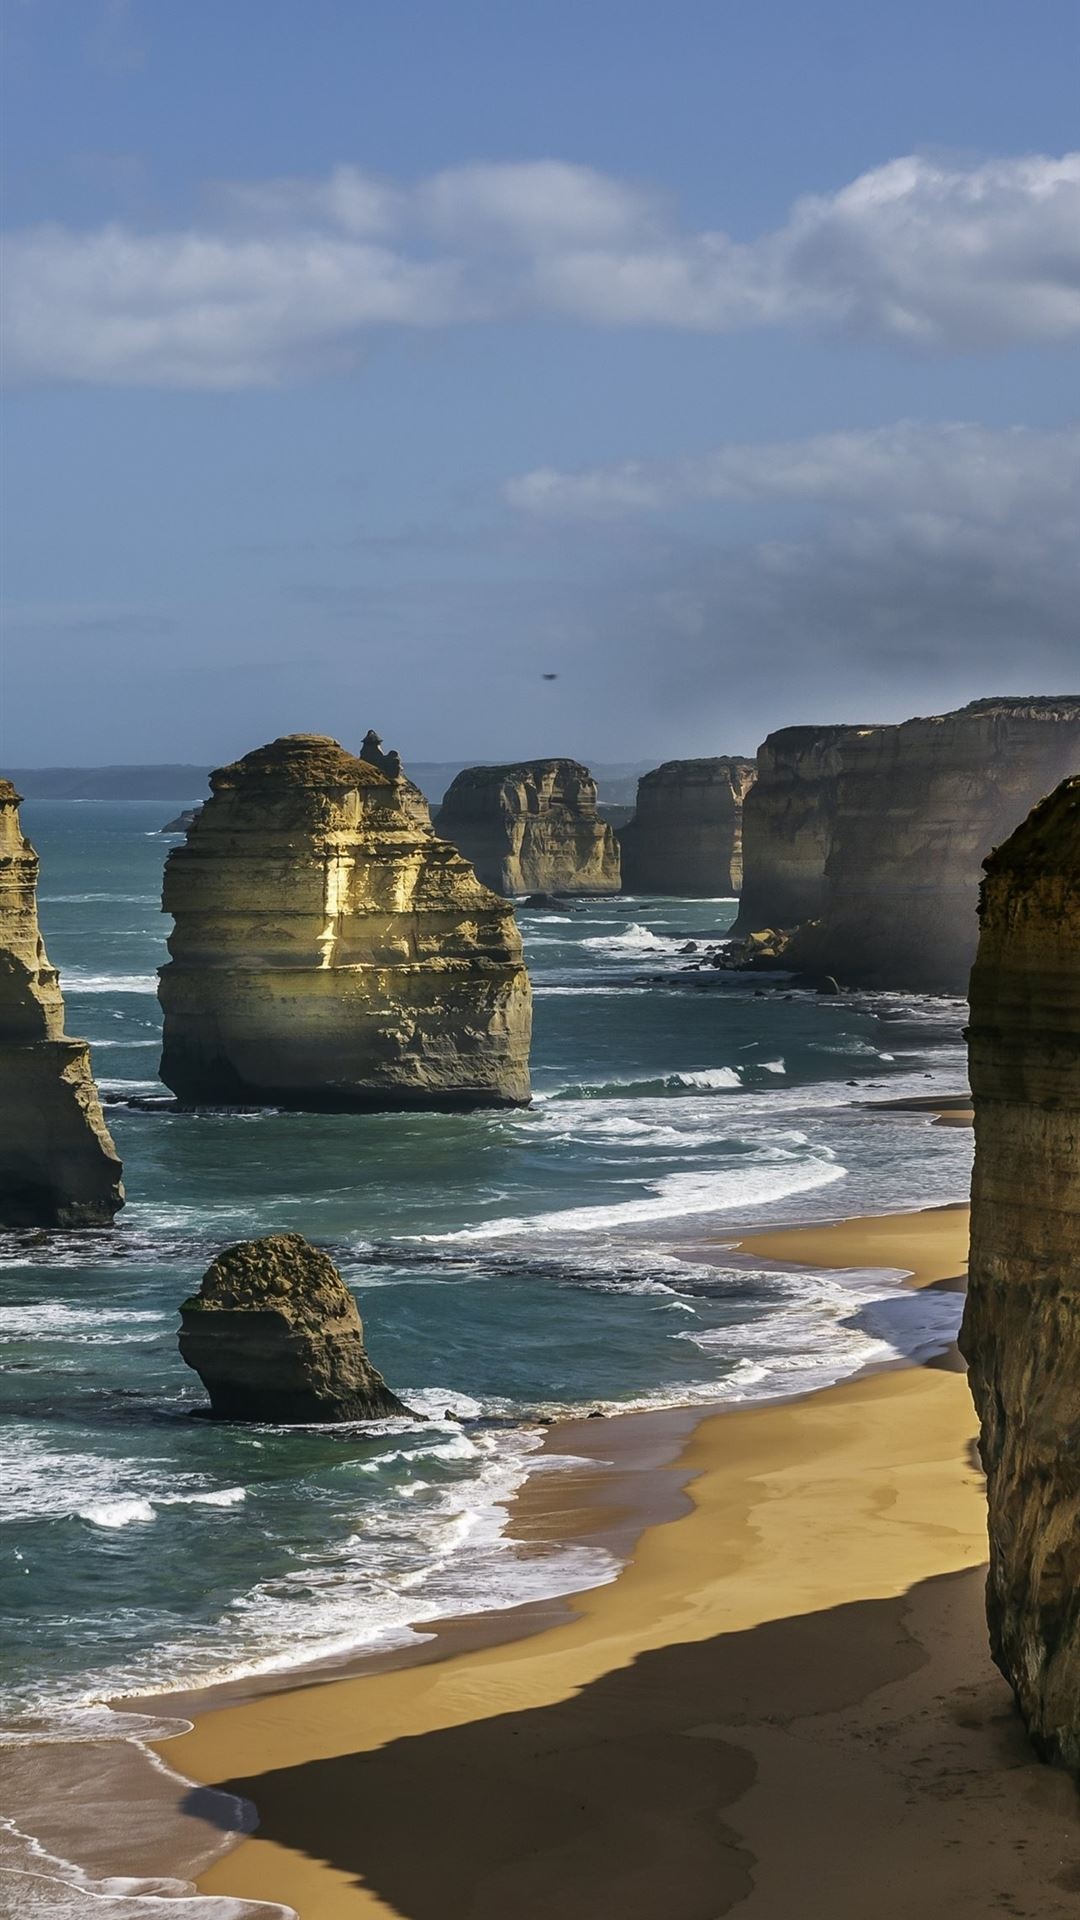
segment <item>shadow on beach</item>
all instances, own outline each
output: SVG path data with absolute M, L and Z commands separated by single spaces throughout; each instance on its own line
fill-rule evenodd
M 645 1653 L 555 1705 L 498 1715 L 387 1743 L 380 1748 L 217 1783 L 258 1805 L 256 1837 L 333 1868 L 348 1880 L 318 1915 L 350 1912 L 349 1881 L 409 1920 L 552 1920 L 713 1920 L 753 1893 L 755 1858 L 724 1818 L 759 1775 L 751 1743 L 797 1732 L 807 1794 L 829 1825 L 816 1860 L 804 1861 L 806 1873 L 826 1867 L 823 1854 L 862 1846 L 841 1766 L 832 1794 L 828 1778 L 843 1731 L 823 1732 L 812 1716 L 842 1714 L 889 1684 L 916 1674 L 931 1658 L 912 1629 L 913 1615 L 950 1616 L 959 1641 L 983 1655 L 982 1569 L 930 1579 L 897 1598 L 861 1602 Z M 900 1792 L 900 1809 L 925 1792 L 955 1797 L 1019 1769 L 1038 1774 L 1008 1696 L 984 1656 L 974 1662 L 977 1682 L 928 1695 L 925 1749 Z M 892 1786 L 891 1705 L 861 1733 L 866 1767 L 884 1772 L 886 1799 Z M 778 1797 L 775 1813 L 777 1848 L 806 1843 L 783 1838 L 795 1808 Z M 885 1900 L 873 1906 L 882 1916 L 916 1911 Z M 752 1896 L 748 1913 L 782 1913 Z M 806 1916 L 827 1911 L 807 1899 Z

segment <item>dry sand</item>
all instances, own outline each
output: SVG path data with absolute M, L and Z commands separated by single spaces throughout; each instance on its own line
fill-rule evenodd
M 985 1648 L 982 1602 L 985 1520 L 967 1383 L 956 1371 L 907 1367 L 860 1378 L 803 1400 L 713 1415 L 696 1426 L 679 1465 L 693 1474 L 690 1512 L 646 1530 L 619 1579 L 578 1599 L 575 1613 L 522 1641 L 463 1649 L 439 1661 L 291 1690 L 202 1715 L 192 1733 L 163 1750 L 190 1777 L 227 1786 L 257 1803 L 261 1828 L 208 1872 L 201 1889 L 287 1902 L 306 1920 L 710 1920 L 734 1910 L 742 1920 L 986 1920 L 997 1915 L 1076 1920 L 1080 1893 L 1080 1837 L 1072 1782 L 1036 1763 Z M 755 1237 L 742 1243 L 758 1259 L 911 1268 L 917 1284 L 956 1283 L 966 1248 L 966 1211 L 951 1209 Z

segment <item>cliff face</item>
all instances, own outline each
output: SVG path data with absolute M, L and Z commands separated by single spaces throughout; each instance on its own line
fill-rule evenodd
M 19 796 L 9 782 L 0 779 L 0 1226 L 77 1227 L 107 1225 L 123 1203 L 120 1163 L 103 1118 L 93 1079 L 87 1043 L 64 1034 L 64 1007 L 56 971 L 50 966 L 38 926 L 36 895 L 39 859 L 21 831 L 18 813 Z
M 756 779 L 745 796 L 742 825 L 743 874 L 740 909 L 733 931 L 741 936 L 766 927 L 789 928 L 819 917 L 825 905 L 825 864 L 830 848 L 843 748 L 860 729 L 844 726 L 784 728 L 768 736 L 758 751 Z
M 976 908 L 982 861 L 1066 775 L 1080 771 L 1080 698 L 1076 699 L 984 701 L 940 717 L 910 720 L 900 726 L 857 730 L 842 747 L 817 962 L 847 984 L 964 993 L 978 937 Z
M 197 1293 L 182 1303 L 179 1343 L 182 1359 L 200 1375 L 217 1417 L 290 1424 L 375 1419 L 410 1411 L 391 1391 L 367 1355 L 356 1301 L 328 1256 L 297 1233 L 274 1235 L 225 1250 L 210 1266 Z
M 620 890 L 619 850 L 613 830 L 597 811 L 597 787 L 587 768 L 573 760 L 553 759 L 508 766 L 467 768 L 453 780 L 437 818 L 438 827 L 473 865 L 482 882 L 504 895 L 556 891 L 602 893 Z
M 1044 1756 L 1080 1772 L 1080 777 L 1060 786 L 987 862 L 977 959 L 971 978 L 970 1061 L 976 1132 L 969 1290 L 961 1339 L 981 1424 L 981 1451 L 988 1478 L 990 1549 L 987 1607 L 993 1655 L 1014 1689 L 1032 1737 Z
M 211 775 L 212 796 L 166 862 L 163 906 L 176 920 L 158 990 L 165 1016 L 162 1078 L 182 1099 L 214 1102 L 253 1099 L 300 1107 L 392 1108 L 522 1104 L 528 1100 L 531 993 L 512 911 L 481 884 L 457 850 L 434 834 L 424 798 L 402 775 L 395 778 L 322 736 L 297 735 L 276 741 Z
M 722 757 L 667 762 L 642 777 L 638 784 L 636 813 L 620 834 L 624 890 L 628 892 L 708 897 L 738 895 L 743 879 L 743 805 L 756 773 L 753 760 Z

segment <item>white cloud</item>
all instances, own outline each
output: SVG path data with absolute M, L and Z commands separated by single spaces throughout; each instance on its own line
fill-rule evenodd
M 578 472 L 538 469 L 506 483 L 507 503 L 524 512 L 553 519 L 619 519 L 629 515 L 677 509 L 698 502 L 818 506 L 860 515 L 881 513 L 1009 526 L 1017 514 L 1066 512 L 1080 494 L 1080 429 L 1041 430 L 1022 428 L 995 430 L 976 425 L 902 422 L 879 429 L 826 433 L 791 442 L 726 444 L 705 454 L 662 462 L 630 461 Z
M 1025 343 L 1063 344 L 1080 338 L 1080 155 L 1000 159 L 965 168 L 907 156 L 865 174 L 835 193 L 798 200 L 783 227 L 742 243 L 717 232 L 686 232 L 661 196 L 591 169 L 555 160 L 458 167 L 409 186 L 385 182 L 345 164 L 320 181 L 290 178 L 218 187 L 206 220 L 191 229 L 147 231 L 115 224 L 83 233 L 52 224 L 10 235 L 4 268 L 6 364 L 9 378 L 216 387 L 275 383 L 348 363 L 373 327 L 433 328 L 545 315 L 598 327 L 656 327 L 714 333 L 783 326 L 865 337 L 908 351 L 965 352 Z

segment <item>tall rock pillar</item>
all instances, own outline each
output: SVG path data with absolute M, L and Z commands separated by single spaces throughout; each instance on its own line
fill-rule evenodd
M 1080 1772 L 1080 776 L 1059 786 L 986 862 L 978 952 L 971 978 L 970 1061 L 976 1132 L 969 1290 L 961 1338 L 981 1426 L 981 1450 L 988 1481 L 990 1553 L 987 1606 L 993 1656 L 1013 1688 L 1034 1742 L 1044 1756 Z
M 19 796 L 9 781 L 0 780 L 0 1227 L 78 1227 L 107 1225 L 123 1203 L 120 1162 L 104 1121 L 91 1069 L 88 1044 L 64 1033 L 64 1006 L 56 970 L 50 965 L 38 925 L 36 894 L 39 863 L 37 854 L 20 829 Z

